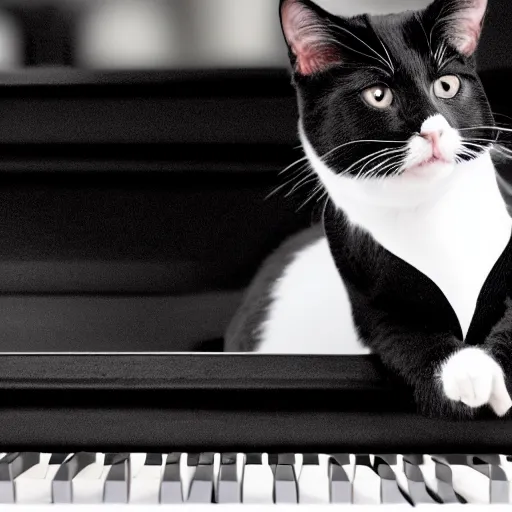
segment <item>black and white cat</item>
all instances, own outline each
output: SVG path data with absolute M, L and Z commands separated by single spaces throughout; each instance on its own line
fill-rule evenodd
M 507 385 L 512 376 L 512 310 L 508 301 L 512 294 L 512 222 L 498 187 L 490 151 L 499 132 L 475 69 L 474 55 L 482 28 L 488 0 L 436 0 L 424 10 L 381 16 L 359 16 L 347 19 L 332 15 L 309 0 L 281 0 L 281 20 L 290 55 L 300 111 L 299 131 L 306 157 L 328 196 L 323 227 L 318 226 L 286 242 L 263 266 L 226 334 L 226 351 L 248 351 L 264 353 L 343 354 L 374 353 L 413 388 L 419 408 L 424 414 L 467 417 L 486 404 L 501 417 L 512 407 Z

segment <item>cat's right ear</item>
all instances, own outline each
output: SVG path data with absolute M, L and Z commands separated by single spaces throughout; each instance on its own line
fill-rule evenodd
M 290 56 L 295 73 L 305 76 L 313 75 L 321 72 L 332 66 L 341 62 L 340 46 L 331 32 L 328 13 L 309 0 L 281 0 L 280 9 L 282 29 L 289 48 Z

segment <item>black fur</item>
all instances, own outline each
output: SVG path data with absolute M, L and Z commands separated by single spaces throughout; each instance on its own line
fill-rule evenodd
M 442 114 L 454 128 L 494 125 L 492 113 L 476 70 L 475 58 L 462 55 L 449 45 L 445 34 L 450 32 L 450 27 L 443 19 L 467 4 L 467 0 L 438 0 L 425 10 L 382 16 L 363 15 L 347 19 L 332 15 L 308 0 L 281 0 L 281 10 L 289 2 L 300 3 L 314 15 L 316 31 L 321 26 L 326 41 L 331 43 L 330 51 L 337 52 L 338 62 L 331 62 L 318 73 L 304 75 L 297 71 L 297 58 L 291 45 L 289 51 L 294 70 L 293 79 L 297 92 L 302 124 L 309 141 L 319 156 L 328 155 L 326 161 L 332 170 L 342 172 L 368 154 L 387 148 L 392 149 L 397 145 L 376 142 L 347 145 L 340 151 L 330 152 L 345 143 L 360 140 L 385 140 L 406 142 L 415 133 L 419 132 L 422 123 L 431 115 Z M 376 85 L 385 85 L 392 89 L 395 98 L 391 108 L 384 111 L 373 108 L 362 101 L 361 94 L 364 89 Z M 461 91 L 452 100 L 439 99 L 432 92 L 432 82 L 444 75 L 458 75 L 462 83 Z M 447 44 L 443 68 L 434 57 L 441 45 Z M 386 60 L 389 55 L 394 72 L 377 58 L 377 53 Z M 490 134 L 476 131 L 470 132 L 473 138 L 488 138 Z M 365 162 L 350 169 L 350 173 L 356 176 L 361 170 Z M 384 156 L 372 161 L 372 168 L 385 161 Z M 385 165 L 382 174 L 391 173 L 394 169 Z M 323 45 L 320 51 L 327 51 Z
M 512 302 L 506 307 L 506 298 L 512 295 L 512 239 L 487 279 L 481 291 L 474 317 L 464 343 L 461 329 L 456 314 L 441 290 L 427 277 L 415 268 L 389 252 L 362 231 L 349 227 L 343 214 L 331 204 L 326 210 L 324 219 L 326 233 L 334 259 L 347 288 L 353 308 L 354 320 L 362 338 L 374 353 L 378 354 L 386 366 L 406 381 L 414 390 L 416 401 L 424 415 L 463 418 L 477 414 L 462 403 L 452 402 L 445 397 L 435 373 L 443 362 L 458 349 L 466 345 L 483 345 L 485 341 L 495 353 L 497 361 L 506 363 L 503 367 L 510 380 L 512 376 Z

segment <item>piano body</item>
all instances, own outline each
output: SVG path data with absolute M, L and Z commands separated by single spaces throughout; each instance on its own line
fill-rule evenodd
M 373 357 L 222 355 L 222 334 L 260 262 L 285 238 L 320 218 L 317 204 L 300 209 L 308 190 L 286 198 L 267 195 L 280 184 L 278 173 L 301 154 L 296 149 L 296 103 L 285 69 L 124 72 L 97 72 L 58 67 L 22 69 L 0 76 L 0 511 L 101 510 L 206 510 L 217 503 L 234 510 L 293 510 L 298 506 L 345 510 L 363 504 L 390 508 L 479 506 L 508 511 L 512 502 L 512 420 L 485 418 L 470 423 L 433 420 L 417 416 L 409 392 L 393 380 Z M 481 75 L 496 113 L 512 115 L 508 92 L 512 65 L 495 49 L 511 14 L 502 0 L 495 0 L 484 45 Z M 507 165 L 500 168 L 503 191 L 508 196 Z

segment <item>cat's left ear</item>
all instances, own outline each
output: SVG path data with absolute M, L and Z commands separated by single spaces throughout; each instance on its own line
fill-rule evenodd
M 472 56 L 476 51 L 482 31 L 485 16 L 487 8 L 488 0 L 436 0 L 431 6 L 427 8 L 427 12 L 434 20 L 433 28 L 451 43 L 458 52 L 468 57 Z

